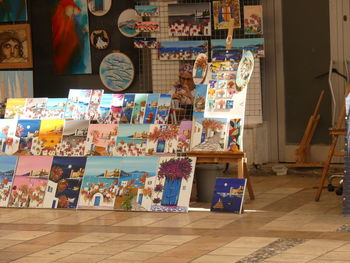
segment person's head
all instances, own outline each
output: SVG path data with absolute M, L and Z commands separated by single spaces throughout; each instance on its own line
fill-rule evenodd
M 192 74 L 193 70 L 193 66 L 189 64 L 183 64 L 180 68 L 179 73 L 179 77 L 180 85 L 182 86 L 186 86 L 190 88 L 190 89 L 194 89 L 195 88 L 195 84 L 194 83 Z
M 23 46 L 21 41 L 16 32 L 10 31 L 5 31 L 7 32 L 0 33 L 0 62 L 6 59 L 23 57 Z

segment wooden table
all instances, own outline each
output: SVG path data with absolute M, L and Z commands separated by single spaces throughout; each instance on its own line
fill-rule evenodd
M 186 153 L 188 157 L 197 157 L 197 163 L 237 163 L 237 178 L 247 178 L 247 186 L 249 194 L 250 200 L 254 200 L 255 198 L 250 178 L 247 167 L 247 160 L 244 152 L 236 151 L 238 152 L 233 152 L 225 151 L 221 152 L 211 151 L 191 151 Z

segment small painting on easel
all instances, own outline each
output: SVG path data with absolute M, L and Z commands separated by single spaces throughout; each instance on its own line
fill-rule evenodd
M 213 1 L 213 6 L 214 28 L 217 29 L 228 29 L 231 19 L 234 19 L 234 28 L 241 28 L 241 22 L 240 5 L 240 1 L 238 0 L 227 0 L 223 1 Z

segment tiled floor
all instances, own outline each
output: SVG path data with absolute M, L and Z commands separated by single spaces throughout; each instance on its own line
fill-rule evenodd
M 342 217 L 341 198 L 330 192 L 324 191 L 320 202 L 314 202 L 315 187 L 319 179 L 316 175 L 300 175 L 284 176 L 256 176 L 252 177 L 256 197 L 254 201 L 247 200 L 245 204 L 245 213 L 241 215 L 214 213 L 206 211 L 194 211 L 187 214 L 122 212 L 106 211 L 88 211 L 16 209 L 0 209 L 0 262 L 21 262 L 25 263 L 38 262 L 73 262 L 130 263 L 142 262 L 183 263 L 187 262 L 200 263 L 246 263 L 253 262 L 276 263 L 304 263 L 350 262 L 350 218 Z M 208 207 L 208 204 L 196 204 L 201 207 Z

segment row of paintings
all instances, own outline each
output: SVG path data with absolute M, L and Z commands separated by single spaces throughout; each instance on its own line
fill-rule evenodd
M 144 157 L 140 158 L 130 157 L 61 157 L 39 156 L 0 156 L 0 207 L 39 208 L 68 208 L 120 210 L 130 211 L 177 212 L 187 212 L 188 210 L 196 159 L 194 158 L 162 157 Z

